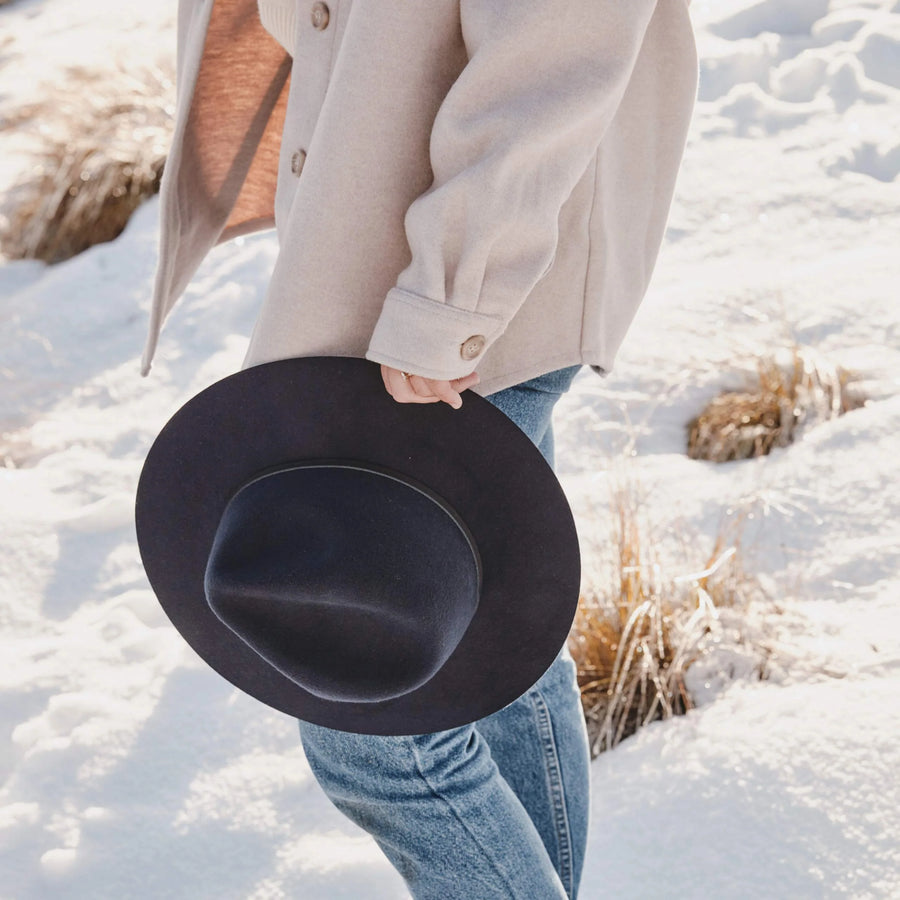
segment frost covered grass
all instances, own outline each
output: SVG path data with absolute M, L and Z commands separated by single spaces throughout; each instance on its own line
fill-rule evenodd
M 34 162 L 27 175 L 9 191 L 0 220 L 0 250 L 8 259 L 37 259 L 52 263 L 65 260 L 94 245 L 117 238 L 140 202 L 158 191 L 171 130 L 173 85 L 170 73 L 158 67 L 126 68 L 120 64 L 111 71 L 84 66 L 70 66 L 63 74 L 62 85 L 44 91 L 41 99 L 21 106 L 1 119 L 0 128 L 25 132 L 34 140 Z
M 578 667 L 578 678 L 593 758 L 653 721 L 683 714 L 695 705 L 686 683 L 687 670 L 696 660 L 724 650 L 720 610 L 744 611 L 761 592 L 759 585 L 743 571 L 740 549 L 742 516 L 736 516 L 721 526 L 709 556 L 697 570 L 671 576 L 658 557 L 652 531 L 636 487 L 624 480 L 612 493 L 609 584 L 581 594 L 569 646 Z M 765 667 L 762 647 L 749 650 L 759 658 L 752 674 L 763 678 Z
M 744 390 L 725 392 L 714 398 L 688 426 L 688 454 L 691 458 L 720 462 L 751 458 L 768 454 L 773 448 L 788 446 L 804 426 L 826 421 L 864 405 L 864 398 L 852 388 L 853 374 L 831 362 L 812 348 L 794 344 L 784 354 L 758 358 L 756 376 Z

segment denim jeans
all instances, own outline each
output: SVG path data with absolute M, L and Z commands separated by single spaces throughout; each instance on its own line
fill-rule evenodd
M 532 688 L 501 710 L 474 723 L 440 732 L 406 736 L 378 736 L 354 734 L 299 721 L 301 740 L 312 772 L 329 799 L 342 813 L 370 834 L 405 881 L 415 900 L 549 900 L 576 897 L 583 867 L 590 813 L 589 748 L 574 663 L 565 643 L 551 666 Z M 575 366 L 541 376 L 486 397 L 522 428 L 552 465 L 553 451 L 551 417 L 554 404 L 571 383 L 580 366 Z

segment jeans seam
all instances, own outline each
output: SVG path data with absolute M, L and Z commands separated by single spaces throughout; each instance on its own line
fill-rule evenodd
M 552 730 L 552 726 L 547 705 L 539 691 L 533 690 L 530 695 L 542 746 L 544 751 L 545 771 L 559 849 L 559 874 L 568 895 L 572 895 L 573 880 L 572 863 L 572 844 L 559 763 L 559 756 Z
M 434 787 L 425 775 L 414 741 L 410 740 L 409 744 L 419 777 L 435 797 L 445 803 L 462 826 L 471 837 L 484 856 L 503 881 L 508 891 L 510 900 L 518 900 L 507 874 L 500 866 L 497 861 L 488 851 L 486 846 L 469 826 L 456 809 L 451 801 Z

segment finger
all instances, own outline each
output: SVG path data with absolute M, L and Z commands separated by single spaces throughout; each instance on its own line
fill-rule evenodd
M 390 395 L 391 389 L 390 384 L 388 378 L 388 374 L 387 369 L 384 365 L 380 365 L 380 372 L 383 383 L 386 390 Z
M 436 396 L 428 397 L 423 397 L 411 391 L 402 397 L 395 397 L 398 402 L 420 404 L 436 403 L 441 401 Z
M 473 372 L 468 375 L 461 378 L 452 380 L 450 383 L 454 389 L 460 393 L 463 391 L 480 383 L 480 378 L 477 372 Z
M 407 381 L 399 370 L 392 368 L 388 368 L 388 379 L 391 386 L 391 393 L 397 398 L 408 396 L 411 390 Z
M 400 400 L 405 396 L 407 389 L 406 382 L 401 376 L 399 371 L 388 366 L 385 371 L 385 377 L 389 392 L 395 400 Z
M 412 391 L 420 397 L 431 398 L 437 398 L 432 386 L 434 382 L 417 375 L 410 375 L 408 383 Z
M 459 394 L 451 385 L 449 381 L 432 381 L 430 382 L 433 393 L 442 401 L 445 402 L 453 408 L 456 409 L 460 408 L 462 404 L 462 399 Z
M 438 402 L 438 398 L 421 396 L 414 390 L 411 382 L 413 378 L 418 376 L 410 376 L 409 379 L 404 379 L 399 370 L 394 369 L 390 369 L 388 377 L 393 388 L 391 393 L 396 401 L 406 403 L 427 403 Z

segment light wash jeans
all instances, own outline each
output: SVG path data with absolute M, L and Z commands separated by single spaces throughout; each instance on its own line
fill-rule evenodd
M 320 786 L 337 809 L 370 834 L 406 882 L 414 900 L 551 900 L 576 897 L 584 862 L 590 812 L 589 749 L 573 658 L 564 644 L 553 664 L 534 686 L 503 709 L 471 724 L 440 732 L 407 736 L 371 736 L 340 731 L 300 721 L 300 733 L 307 760 Z M 553 372 L 486 397 L 524 430 L 552 465 L 553 459 L 551 416 L 554 404 L 571 383 L 580 366 Z

